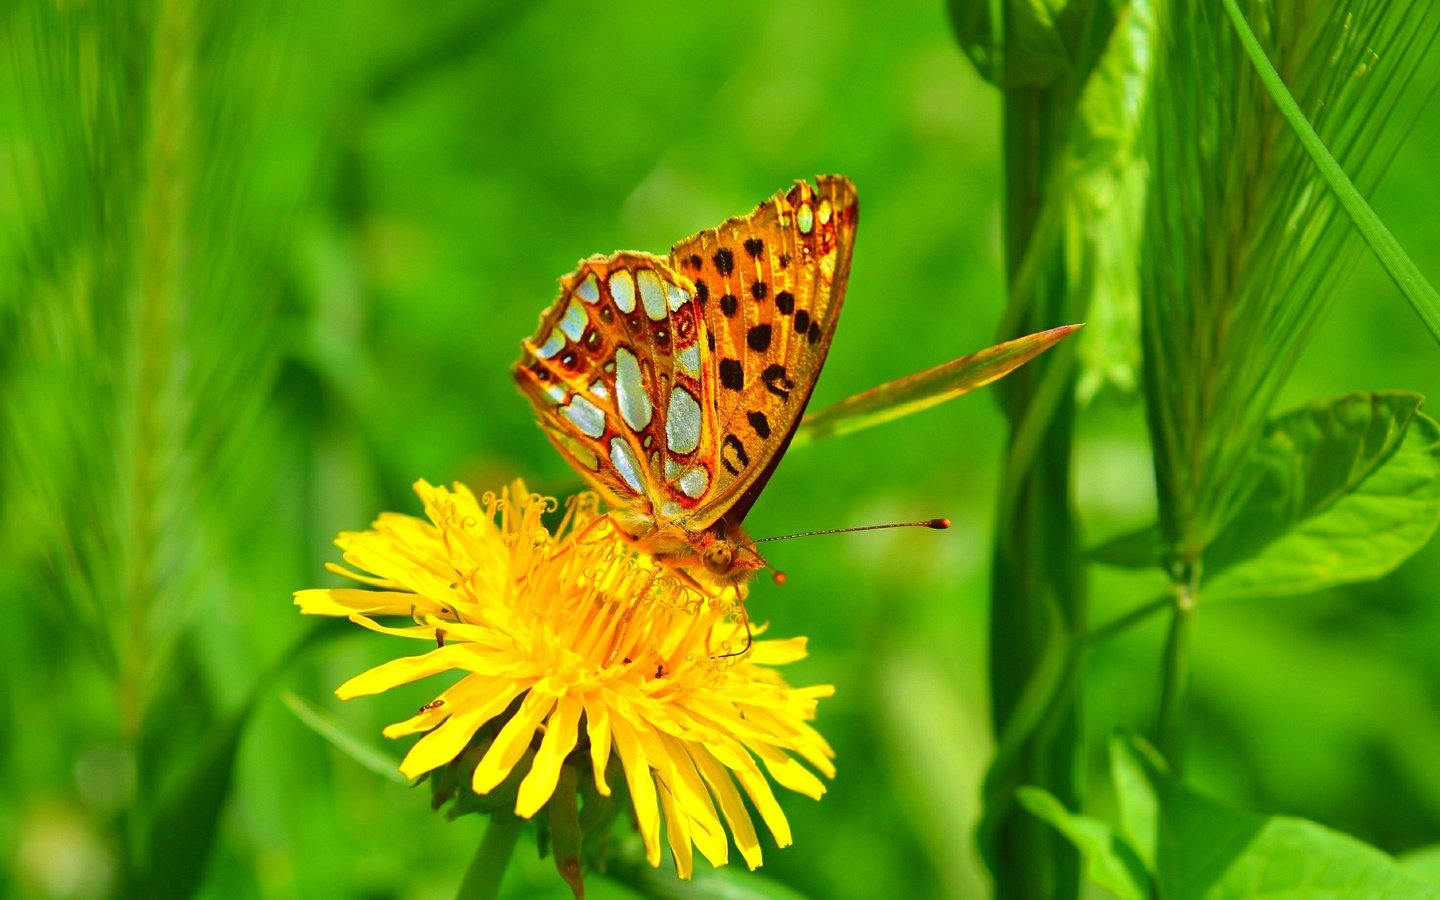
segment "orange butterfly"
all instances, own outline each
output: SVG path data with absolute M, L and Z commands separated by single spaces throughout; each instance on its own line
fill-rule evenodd
M 536 336 L 525 342 L 513 375 L 536 408 L 541 426 L 560 452 L 613 507 L 612 520 L 641 548 L 685 571 L 698 563 L 721 584 L 737 584 L 765 564 L 740 526 L 779 462 L 800 421 L 832 341 L 848 278 L 858 214 L 855 186 L 843 176 L 821 176 L 814 187 L 803 181 L 763 202 L 748 216 L 734 218 L 677 243 L 667 257 L 628 251 L 585 259 L 575 272 L 561 279 L 561 295 L 542 316 Z

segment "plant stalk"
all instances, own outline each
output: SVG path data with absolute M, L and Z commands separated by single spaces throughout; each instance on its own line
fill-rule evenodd
M 1036 672 L 1054 664 L 1048 654 L 1070 651 L 1068 637 L 1084 632 L 1079 548 L 1070 500 L 1070 463 L 1074 415 L 1073 354 L 1049 354 L 1014 374 L 1000 387 L 1011 426 L 1001 484 L 992 575 L 990 658 L 992 718 L 997 736 L 1039 711 L 1027 709 L 1027 688 Z M 1080 807 L 1081 730 L 1079 691 L 1062 690 L 1048 702 L 1036 726 L 1023 740 L 1005 748 L 992 765 L 992 776 L 1003 773 L 1001 796 L 993 796 L 981 836 L 1000 900 L 1075 897 L 1079 889 L 1079 859 L 1074 849 L 1057 832 L 1013 804 L 1013 788 L 1029 784 L 1047 789 L 1070 809 Z M 1011 292 L 1005 324 L 1020 333 L 1069 320 L 1067 278 L 1060 242 L 1051 240 L 1039 221 L 1052 198 L 1046 190 L 1054 163 L 1063 150 L 1074 103 L 1064 87 L 1014 86 L 1005 92 L 1006 222 L 1007 275 Z M 1067 640 L 1053 640 L 1056 627 L 1066 631 Z M 1044 411 L 1026 413 L 1044 398 Z
M 457 891 L 457 900 L 493 900 L 499 896 L 500 888 L 524 824 L 522 820 L 507 811 L 497 811 L 491 817 L 482 839 Z
M 1164 650 L 1162 687 L 1156 735 L 1157 746 L 1177 774 L 1182 771 L 1186 705 L 1188 700 L 1189 682 L 1190 644 L 1195 593 L 1191 584 L 1180 584 L 1175 588 L 1172 617 Z

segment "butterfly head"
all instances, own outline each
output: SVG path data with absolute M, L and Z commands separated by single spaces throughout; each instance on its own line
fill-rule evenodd
M 751 543 L 743 539 L 743 535 L 734 538 L 707 531 L 698 535 L 695 547 L 701 563 L 707 572 L 722 584 L 736 584 L 746 582 L 754 572 L 769 565 Z

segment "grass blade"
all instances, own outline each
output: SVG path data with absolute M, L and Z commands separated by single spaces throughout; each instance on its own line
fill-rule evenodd
M 1365 200 L 1311 125 L 1266 55 L 1234 0 L 1222 0 L 1243 47 L 1269 94 L 1362 236 L 1435 338 L 1440 342 L 1440 296 L 1424 277 L 1393 235 Z
M 998 380 L 1031 360 L 1082 326 L 1073 323 L 1011 340 L 938 366 L 875 387 L 805 417 L 792 442 L 796 445 L 852 433 L 928 409 Z

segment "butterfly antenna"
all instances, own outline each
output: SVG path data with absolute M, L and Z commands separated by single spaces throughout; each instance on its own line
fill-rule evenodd
M 811 536 L 857 532 L 886 529 L 913 527 L 921 527 L 938 530 L 948 529 L 952 522 L 947 518 L 935 518 L 927 520 L 901 523 L 894 523 L 810 531 L 756 539 L 753 543 L 771 542 Z M 776 572 L 781 578 L 783 584 L 783 573 Z

